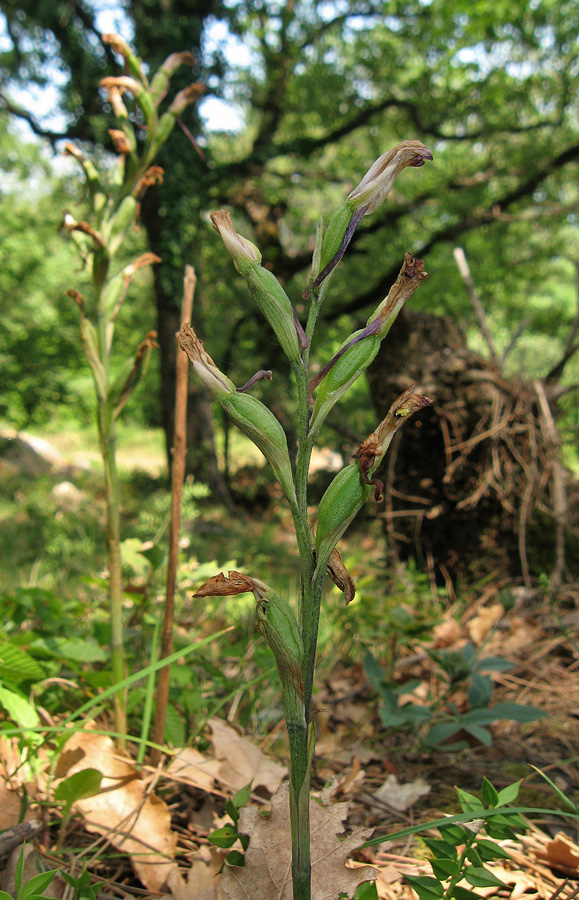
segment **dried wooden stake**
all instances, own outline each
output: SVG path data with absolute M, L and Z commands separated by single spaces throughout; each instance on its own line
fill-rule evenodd
M 173 629 L 174 599 L 178 558 L 182 492 L 185 470 L 188 361 L 185 353 L 177 346 L 175 416 L 172 473 L 172 488 L 171 519 L 169 539 L 169 552 L 166 594 L 161 645 L 161 659 L 169 656 L 173 650 Z M 153 731 L 153 741 L 158 744 L 164 743 L 164 735 L 170 678 L 170 666 L 160 669 L 157 690 L 155 717 Z M 196 276 L 193 267 L 188 265 L 185 270 L 184 287 L 181 316 L 181 326 L 190 322 L 196 281 Z M 151 754 L 151 765 L 157 765 L 160 757 L 160 750 L 153 748 Z

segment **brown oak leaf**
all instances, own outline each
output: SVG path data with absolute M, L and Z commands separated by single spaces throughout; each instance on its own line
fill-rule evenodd
M 273 900 L 292 900 L 291 865 L 291 837 L 289 813 L 289 786 L 285 782 L 274 795 L 270 817 L 263 818 L 256 807 L 244 808 L 241 813 L 239 831 L 250 836 L 250 843 L 245 858 L 245 866 L 241 868 L 226 866 L 222 878 L 222 887 L 229 900 Z M 348 855 L 371 835 L 373 829 L 360 829 L 340 841 L 337 836 L 343 834 L 349 803 L 339 803 L 324 807 L 311 800 L 310 805 L 311 831 L 312 900 L 337 900 L 341 892 L 353 898 L 359 884 L 376 879 L 376 870 L 367 866 L 348 868 L 344 865 Z

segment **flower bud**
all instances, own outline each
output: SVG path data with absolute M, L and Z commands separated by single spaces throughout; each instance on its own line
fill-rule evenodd
M 254 579 L 254 593 L 257 599 L 256 613 L 258 629 L 267 642 L 274 655 L 278 672 L 283 687 L 285 714 L 289 726 L 299 724 L 305 726 L 304 697 L 304 690 L 301 667 L 303 658 L 303 645 L 298 623 L 294 612 L 290 604 L 267 585 Z
M 287 499 L 293 504 L 297 503 L 286 435 L 281 424 L 270 409 L 250 394 L 234 392 L 226 398 L 219 401 L 230 417 L 243 433 L 253 441 L 269 462 L 280 485 Z
M 158 102 L 164 96 L 169 86 L 170 79 L 181 65 L 194 66 L 195 59 L 192 53 L 187 51 L 172 54 L 168 57 L 152 79 L 150 87 L 151 96 Z
M 302 343 L 303 329 L 297 327 L 293 309 L 290 301 L 278 280 L 269 270 L 261 266 L 256 266 L 247 276 L 246 281 L 256 304 L 274 331 L 282 349 L 290 361 L 295 364 L 302 364 Z
M 296 498 L 293 477 L 286 436 L 281 424 L 268 407 L 250 394 L 237 392 L 232 381 L 220 371 L 211 358 L 205 351 L 202 344 L 192 327 L 185 323 L 178 335 L 178 340 L 181 347 L 187 354 L 196 373 L 237 426 L 256 444 L 271 465 L 275 475 L 287 499 L 294 505 Z
M 84 351 L 92 371 L 94 381 L 97 394 L 99 400 L 104 400 L 106 396 L 106 378 L 104 368 L 100 357 L 98 336 L 94 327 L 88 318 L 81 314 L 80 327 L 81 339 Z
M 433 156 L 423 143 L 417 140 L 406 140 L 378 158 L 371 167 L 357 187 L 348 195 L 347 202 L 352 212 L 364 207 L 364 216 L 374 212 L 383 202 L 390 191 L 397 175 L 406 167 L 420 167 L 424 165 L 426 160 L 432 160 Z
M 168 111 L 176 117 L 180 116 L 189 105 L 200 99 L 204 92 L 205 88 L 203 84 L 199 83 L 193 83 L 178 93 L 173 100 Z
M 220 371 L 212 359 L 205 351 L 202 343 L 197 336 L 193 328 L 185 323 L 178 334 L 178 341 L 181 349 L 185 351 L 198 377 L 210 391 L 216 400 L 220 402 L 235 392 L 235 384 Z
M 371 490 L 370 485 L 375 485 L 375 496 L 377 500 L 381 499 L 382 484 L 378 481 L 371 481 L 370 477 L 381 462 L 397 430 L 416 411 L 429 405 L 433 402 L 426 397 L 413 393 L 412 387 L 400 396 L 391 406 L 387 415 L 377 428 L 360 446 L 354 455 L 357 461 L 342 469 L 331 482 L 319 504 L 316 534 L 316 571 L 325 571 L 334 548 L 355 516 L 369 497 Z
M 362 218 L 376 210 L 383 202 L 390 191 L 397 175 L 406 167 L 420 167 L 433 158 L 432 153 L 418 140 L 408 140 L 402 142 L 375 161 L 360 183 L 348 196 L 344 205 L 340 208 L 331 221 L 325 236 L 321 256 L 321 272 L 315 274 L 313 285 L 316 289 L 331 272 L 342 258 Z
M 111 253 L 114 254 L 124 241 L 128 230 L 134 223 L 137 217 L 138 205 L 137 200 L 132 196 L 125 196 L 121 202 L 118 208 L 108 223 L 108 239 Z
M 361 475 L 359 465 L 352 463 L 340 471 L 329 485 L 320 502 L 318 510 L 318 519 L 316 533 L 316 570 L 322 572 L 326 569 L 331 553 L 351 522 L 362 507 L 370 495 L 371 489 L 365 482 Z
M 123 38 L 115 33 L 106 33 L 102 35 L 103 43 L 108 44 L 114 52 L 122 56 L 125 60 L 130 74 L 144 84 L 146 84 L 147 80 L 140 61 Z
M 398 314 L 406 302 L 427 276 L 423 261 L 406 253 L 404 262 L 397 279 L 386 297 L 369 318 L 365 328 L 357 331 L 350 335 L 330 361 L 323 367 L 310 384 L 310 393 L 318 388 L 310 425 L 310 435 L 316 435 L 329 412 L 338 400 L 367 368 L 375 357 L 379 349 L 381 342 L 388 333 Z
M 237 270 L 245 279 L 254 300 L 274 331 L 283 350 L 292 363 L 301 363 L 301 339 L 297 332 L 293 309 L 289 299 L 279 282 L 269 270 L 260 265 L 261 255 L 257 247 L 236 232 L 230 214 L 225 210 L 220 210 L 211 214 L 211 219 L 233 260 Z

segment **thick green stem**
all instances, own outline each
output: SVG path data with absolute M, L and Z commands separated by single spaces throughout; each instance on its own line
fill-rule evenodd
M 299 723 L 287 721 L 291 762 L 290 767 L 290 811 L 292 842 L 292 876 L 294 900 L 310 900 L 311 894 L 310 824 L 309 815 L 310 761 L 308 750 L 308 731 L 305 720 Z
M 299 716 L 286 696 L 286 719 L 289 739 L 290 757 L 290 808 L 292 843 L 292 879 L 294 900 L 311 900 L 310 820 L 309 815 L 310 771 L 313 746 L 309 746 L 308 727 L 311 692 L 311 686 L 302 699 Z M 309 406 L 308 385 L 308 349 L 305 349 L 303 367 L 294 367 L 298 396 L 299 415 L 298 420 L 298 434 L 299 450 L 296 471 L 296 486 L 297 504 L 292 509 L 301 564 L 301 585 L 299 609 L 300 630 L 305 643 L 305 625 L 311 618 L 311 590 L 314 571 L 314 560 L 307 513 L 307 489 L 309 462 L 313 444 L 308 441 Z M 309 684 L 313 682 L 313 662 L 302 664 L 302 679 Z
M 111 628 L 111 663 L 113 684 L 120 682 L 127 676 L 124 644 L 124 635 L 122 601 L 122 565 L 120 541 L 120 511 L 118 478 L 116 462 L 116 437 L 114 423 L 110 422 L 107 400 L 99 400 L 98 409 L 98 420 L 100 443 L 104 467 L 106 512 L 106 552 L 109 575 L 110 622 Z M 119 692 L 114 699 L 114 715 L 115 731 L 120 734 L 127 734 L 125 693 Z
M 303 658 L 302 673 L 304 685 L 304 703 L 307 721 L 309 721 L 315 668 L 315 659 L 318 635 L 320 610 L 325 572 L 320 573 L 316 570 L 310 583 L 308 594 L 308 602 L 304 604 L 304 613 L 302 622 Z

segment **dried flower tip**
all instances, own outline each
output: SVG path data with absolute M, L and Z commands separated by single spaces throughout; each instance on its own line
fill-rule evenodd
M 96 246 L 102 249 L 105 247 L 105 243 L 101 235 L 88 223 L 84 221 L 77 221 L 68 210 L 64 210 L 61 227 L 70 232 L 77 231 L 86 234 L 92 238 Z
M 239 270 L 240 265 L 244 269 L 243 262 L 248 261 L 252 263 L 261 263 L 261 253 L 255 245 L 237 233 L 234 226 L 232 219 L 228 211 L 222 209 L 211 213 L 210 218 L 215 229 L 219 234 L 227 250 L 233 258 L 234 263 Z
M 414 385 L 412 385 L 392 404 L 387 415 L 377 428 L 360 446 L 354 455 L 359 462 L 361 476 L 366 484 L 375 486 L 375 500 L 380 501 L 382 494 L 383 483 L 378 480 L 371 480 L 370 476 L 380 463 L 397 430 L 411 416 L 416 412 L 428 406 L 432 406 L 433 401 L 427 397 L 414 393 Z
M 144 86 L 135 79 L 128 76 L 108 76 L 100 80 L 100 87 L 110 92 L 111 88 L 116 89 L 126 90 L 138 97 L 144 94 L 145 90 Z
M 118 129 L 108 129 L 108 132 L 111 137 L 116 152 L 121 155 L 127 155 L 131 153 L 132 148 L 124 132 Z
M 163 182 L 164 170 L 158 166 L 151 166 L 145 173 L 139 181 L 136 188 L 136 194 L 141 200 L 147 189 L 157 184 L 162 184 Z
M 170 54 L 162 65 L 161 70 L 169 77 L 173 75 L 181 65 L 193 66 L 195 63 L 195 56 L 190 52 L 184 51 Z
M 210 596 L 230 596 L 254 591 L 254 584 L 253 579 L 238 572 L 234 571 L 229 571 L 227 579 L 222 572 L 217 575 L 210 578 L 193 594 L 194 598 L 200 598 Z
M 148 252 L 138 257 L 133 263 L 128 265 L 123 271 L 125 278 L 131 279 L 137 270 L 162 261 L 156 254 Z
M 109 45 L 113 51 L 121 55 L 126 58 L 132 55 L 132 52 L 127 43 L 121 36 L 115 33 L 104 33 L 101 38 L 103 43 Z
M 348 571 L 345 565 L 338 549 L 334 548 L 328 561 L 327 568 L 327 573 L 335 584 L 343 593 L 346 607 L 355 598 L 355 584 Z
M 384 337 L 394 321 L 398 313 L 404 304 L 417 289 L 422 281 L 429 276 L 424 270 L 424 261 L 411 255 L 408 251 L 396 281 L 390 290 L 387 296 L 368 319 L 365 331 L 370 328 L 376 329 L 370 333 L 378 333 Z
M 65 292 L 65 296 L 69 296 L 79 306 L 82 316 L 84 316 L 85 312 L 84 300 L 82 294 L 78 290 L 74 289 L 70 289 Z
M 392 149 L 378 158 L 368 171 L 360 183 L 348 196 L 347 201 L 351 208 L 355 210 L 364 207 L 364 215 L 372 213 L 380 206 L 391 189 L 397 175 L 406 167 L 420 167 L 424 165 L 426 160 L 433 160 L 433 155 L 420 140 L 408 140 L 402 142 Z
M 196 373 L 200 379 L 218 400 L 229 396 L 235 389 L 234 384 L 218 368 L 212 359 L 205 351 L 202 343 L 191 326 L 185 323 L 182 327 L 177 337 L 181 349 L 185 351 Z
M 118 119 L 128 119 L 128 111 L 122 99 L 122 92 L 118 87 L 110 85 L 108 88 L 109 99 L 115 115 Z
M 201 98 L 205 90 L 205 86 L 200 83 L 193 83 L 178 93 L 173 100 L 169 108 L 169 112 L 176 116 L 180 116 L 188 106 Z
M 71 142 L 66 142 L 63 153 L 64 152 L 65 155 L 69 155 L 75 158 L 80 162 L 84 162 L 86 158 L 82 151 L 74 144 Z

